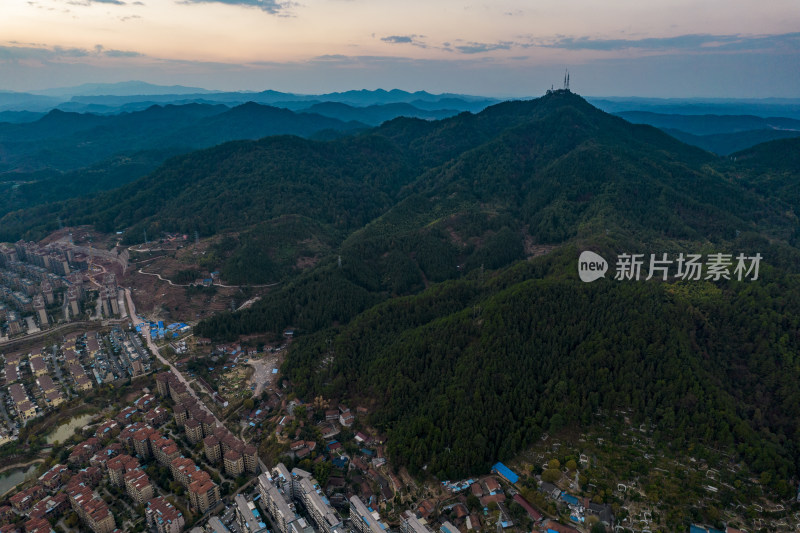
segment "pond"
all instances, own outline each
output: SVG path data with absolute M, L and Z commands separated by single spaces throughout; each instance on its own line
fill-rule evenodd
M 25 481 L 34 477 L 39 464 L 35 464 L 28 467 L 9 470 L 0 474 L 0 496 L 11 490 L 17 485 Z
M 47 444 L 52 444 L 56 442 L 62 443 L 73 435 L 75 430 L 83 427 L 92 419 L 93 415 L 91 414 L 85 414 L 77 417 L 74 417 L 67 422 L 59 426 L 52 432 L 47 435 L 46 440 Z

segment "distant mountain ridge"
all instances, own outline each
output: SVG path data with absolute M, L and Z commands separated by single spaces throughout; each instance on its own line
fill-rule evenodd
M 90 111 L 106 113 L 119 113 L 127 106 L 134 105 L 137 110 L 143 105 L 178 103 L 220 103 L 233 106 L 251 102 L 296 109 L 323 102 L 336 102 L 356 106 L 408 103 L 427 110 L 446 109 L 477 111 L 500 100 L 494 98 L 446 93 L 436 95 L 425 91 L 408 92 L 396 89 L 388 90 L 355 90 L 315 95 L 287 93 L 272 90 L 256 91 L 215 91 L 178 86 L 159 86 L 141 82 L 126 82 L 117 84 L 88 84 L 77 87 L 39 91 L 30 93 L 0 92 L 0 111 L 25 111 L 42 112 L 58 107 L 66 110 L 80 112 Z
M 114 83 L 88 83 L 77 86 L 47 89 L 35 91 L 30 91 L 31 94 L 55 97 L 70 97 L 78 95 L 88 96 L 111 95 L 125 95 L 129 96 L 142 95 L 199 93 L 213 93 L 217 91 L 193 87 L 189 87 L 178 85 L 164 86 L 141 81 L 126 81 Z
M 751 115 L 688 115 L 656 113 L 643 111 L 623 111 L 616 114 L 633 123 L 648 124 L 659 128 L 682 141 L 721 155 L 726 155 L 768 141 L 785 138 L 800 137 L 800 120 L 782 117 L 762 117 Z
M 639 111 L 624 111 L 615 114 L 633 123 L 648 124 L 663 129 L 671 129 L 678 130 L 695 135 L 705 135 L 731 133 L 768 129 L 800 131 L 800 120 L 782 117 L 762 117 L 751 115 L 690 115 L 668 114 Z
M 196 149 L 242 139 L 257 139 L 274 135 L 291 135 L 311 137 L 317 134 L 342 135 L 366 129 L 368 125 L 351 121 L 347 122 L 313 113 L 297 113 L 284 109 L 252 103 L 232 108 L 223 105 L 191 104 L 179 106 L 152 106 L 142 111 L 112 115 L 76 114 L 54 109 L 34 122 L 17 124 L 0 124 L 0 216 L 10 211 L 118 187 L 154 170 L 169 157 Z

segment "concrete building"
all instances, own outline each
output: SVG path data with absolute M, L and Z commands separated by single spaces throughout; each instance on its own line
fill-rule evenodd
M 304 477 L 299 480 L 299 492 L 300 498 L 309 515 L 319 530 L 325 533 L 332 533 L 344 531 L 344 527 L 340 517 L 329 504 L 326 498 L 321 494 L 321 490 L 314 480 L 308 477 Z
M 46 363 L 41 353 L 32 355 L 29 359 L 29 364 L 32 373 L 35 377 L 44 376 L 48 374 L 48 368 Z
M 208 521 L 205 530 L 199 528 L 195 528 L 190 531 L 190 533 L 230 533 L 230 531 L 222 522 L 218 517 L 212 516 Z
M 169 467 L 175 459 L 180 458 L 180 450 L 172 439 L 161 436 L 156 440 L 151 440 L 151 448 L 155 457 L 159 464 L 163 466 Z
M 80 314 L 79 301 L 78 291 L 75 286 L 70 286 L 67 291 L 67 297 L 68 307 L 72 317 L 75 318 Z
M 50 393 L 58 390 L 58 387 L 53 380 L 48 374 L 38 376 L 36 380 L 38 385 L 44 394 Z
M 49 320 L 45 308 L 45 303 L 43 295 L 36 294 L 33 299 L 33 307 L 37 315 L 38 320 L 41 327 L 45 327 L 49 325 Z
M 224 464 L 224 469 L 227 475 L 234 477 L 241 475 L 244 471 L 244 461 L 241 454 L 233 450 L 230 450 L 225 453 L 223 458 Z
M 46 404 L 50 407 L 54 408 L 60 405 L 66 401 L 60 391 L 56 390 L 57 391 L 51 391 L 44 394 Z
M 154 490 L 147 474 L 139 469 L 127 472 L 124 477 L 126 492 L 135 503 L 139 505 L 143 505 L 153 498 L 154 494 Z
M 400 529 L 401 533 L 433 533 L 432 530 L 421 522 L 411 510 L 405 510 L 401 516 Z
M 82 483 L 73 486 L 68 490 L 68 494 L 72 508 L 77 513 L 81 520 L 89 529 L 95 533 L 110 533 L 116 529 L 113 515 L 110 512 L 106 503 L 88 487 Z
M 295 522 L 298 518 L 293 507 L 289 502 L 287 496 L 274 485 L 268 474 L 264 473 L 259 476 L 259 492 L 262 497 L 263 504 L 271 516 L 275 525 L 280 533 L 290 533 L 290 525 Z
M 220 500 L 220 494 L 219 487 L 213 481 L 209 480 L 197 480 L 192 482 L 188 488 L 190 503 L 198 512 L 203 513 L 215 506 Z
M 193 444 L 200 442 L 204 437 L 202 423 L 198 420 L 194 418 L 191 418 L 186 420 L 184 424 L 184 428 L 187 437 L 189 441 Z
M 204 444 L 204 452 L 207 459 L 210 463 L 215 464 L 219 462 L 222 458 L 222 449 L 218 438 L 214 435 L 210 435 L 203 440 Z
M 53 287 L 48 281 L 44 281 L 41 285 L 41 290 L 47 306 L 53 305 L 55 301 L 54 296 Z
M 159 431 L 150 427 L 146 427 L 138 430 L 132 437 L 133 446 L 135 451 L 138 456 L 144 459 L 148 458 L 154 455 L 152 446 L 152 442 L 160 440 L 161 436 Z
M 11 335 L 15 335 L 19 334 L 23 332 L 23 326 L 22 321 L 18 313 L 12 311 L 8 311 L 6 319 L 8 326 L 8 333 Z
M 182 533 L 185 523 L 182 513 L 175 508 L 171 503 L 162 497 L 157 497 L 150 500 L 147 504 L 145 512 L 148 526 L 151 529 L 155 529 L 157 533 Z
M 189 418 L 189 414 L 186 406 L 182 403 L 176 403 L 173 407 L 173 413 L 176 424 L 179 427 L 184 427 L 185 421 Z M 157 385 L 160 387 L 162 382 L 157 381 Z M 168 393 L 162 394 L 159 394 L 163 396 L 168 396 Z
M 242 452 L 244 463 L 245 471 L 249 473 L 256 473 L 259 468 L 259 462 L 258 458 L 257 449 L 255 445 L 250 444 L 245 446 Z
M 358 533 L 386 533 L 386 527 L 380 521 L 380 515 L 376 512 L 370 511 L 361 499 L 357 496 L 350 497 L 350 520 L 353 527 Z
M 122 486 L 125 484 L 125 474 L 132 471 L 139 469 L 139 463 L 137 459 L 126 454 L 122 454 L 112 458 L 107 463 L 107 469 L 110 481 L 113 485 Z
M 73 378 L 75 389 L 80 392 L 81 391 L 91 390 L 92 384 L 82 366 L 76 362 L 68 364 L 68 369 Z
M 234 498 L 237 524 L 243 533 L 265 533 L 268 531 L 265 523 L 253 502 L 248 502 L 246 498 L 241 494 L 237 494 Z
M 170 466 L 171 473 L 174 480 L 180 483 L 186 487 L 190 484 L 192 478 L 200 469 L 194 462 L 192 459 L 184 457 L 180 457 L 173 460 Z
M 36 407 L 30 400 L 23 386 L 17 382 L 8 387 L 8 391 L 14 404 L 18 416 L 22 422 L 26 422 L 36 416 Z

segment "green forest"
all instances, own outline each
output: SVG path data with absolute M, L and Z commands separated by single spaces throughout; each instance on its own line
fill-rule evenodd
M 387 301 L 356 317 L 346 326 L 299 338 L 284 368 L 302 398 L 319 394 L 377 407 L 370 421 L 389 432 L 389 449 L 394 460 L 418 474 L 424 466 L 441 480 L 486 470 L 495 460 L 508 460 L 546 432 L 556 431 L 567 425 L 590 427 L 598 412 L 632 407 L 637 423 L 648 422 L 656 425 L 656 440 L 669 449 L 684 450 L 697 443 L 739 453 L 754 470 L 766 473 L 774 489 L 786 498 L 794 489 L 787 483 L 797 475 L 800 359 L 800 278 L 770 268 L 759 281 L 669 283 L 602 280 L 586 286 L 573 275 L 563 280 L 546 273 L 561 261 L 555 257 L 517 265 L 482 282 L 475 279 L 445 282 L 417 295 Z M 571 248 L 554 254 L 577 258 L 577 249 Z

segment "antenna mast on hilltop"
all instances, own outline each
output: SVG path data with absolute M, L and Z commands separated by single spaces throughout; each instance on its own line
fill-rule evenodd
M 564 86 L 564 90 L 569 91 L 569 74 L 568 69 L 565 69 Z

